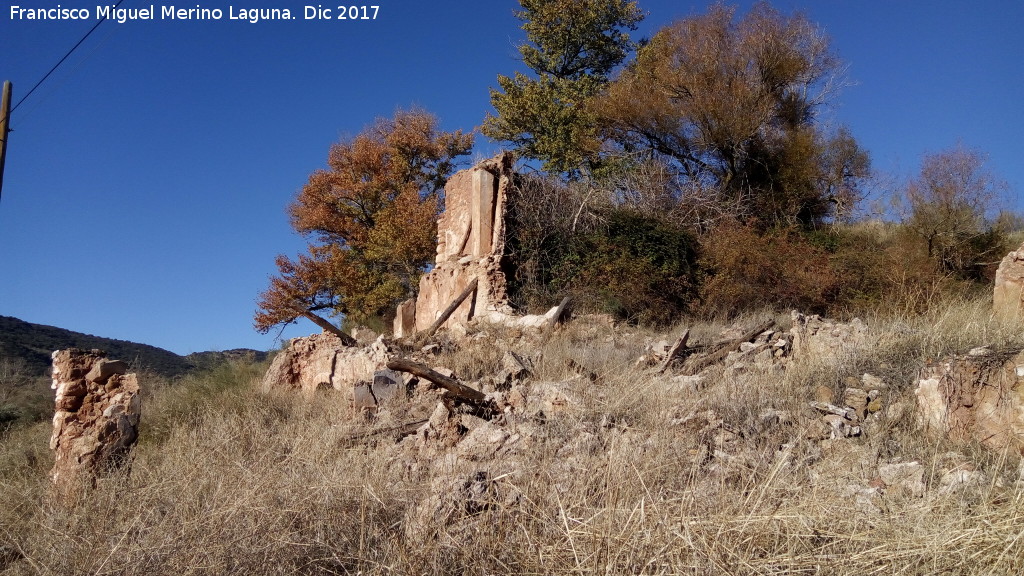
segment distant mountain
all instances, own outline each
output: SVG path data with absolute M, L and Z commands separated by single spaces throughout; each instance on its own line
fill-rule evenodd
M 22 358 L 32 373 L 45 375 L 51 363 L 51 353 L 55 350 L 73 347 L 84 349 L 100 349 L 106 352 L 110 358 L 123 360 L 129 363 L 133 369 L 149 371 L 169 377 L 179 376 L 193 369 L 207 367 L 222 361 L 243 358 L 260 361 L 266 358 L 267 353 L 253 350 L 239 349 L 220 352 L 204 352 L 181 356 L 170 351 L 152 346 L 128 341 L 105 338 L 72 331 L 56 327 L 29 323 L 13 317 L 0 316 L 0 356 L 12 359 Z
M 268 357 L 268 353 L 251 349 L 233 349 L 222 351 L 208 351 L 189 354 L 183 358 L 193 367 L 198 368 L 209 367 L 227 361 L 241 361 L 260 362 L 264 360 Z

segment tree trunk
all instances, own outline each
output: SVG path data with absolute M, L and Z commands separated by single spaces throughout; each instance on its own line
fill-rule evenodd
M 316 324 L 324 330 L 333 334 L 339 337 L 345 346 L 355 346 L 358 344 L 355 339 L 327 320 L 311 312 L 305 312 L 301 315 Z

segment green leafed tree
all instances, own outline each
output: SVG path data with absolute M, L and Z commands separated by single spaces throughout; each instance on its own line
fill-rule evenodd
M 622 63 L 635 46 L 627 31 L 635 29 L 643 14 L 635 1 L 615 0 L 520 0 L 521 10 L 516 12 L 528 41 L 519 48 L 524 63 L 535 73 L 536 78 L 518 72 L 512 77 L 498 75 L 499 89 L 491 89 L 491 102 L 496 114 L 486 116 L 482 129 L 483 134 L 496 140 L 509 143 L 523 156 L 541 161 L 546 171 L 576 175 L 595 161 L 599 146 L 593 115 L 585 103 L 606 85 L 613 70 Z

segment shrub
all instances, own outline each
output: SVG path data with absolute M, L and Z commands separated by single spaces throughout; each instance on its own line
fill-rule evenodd
M 989 263 L 977 269 L 977 273 L 969 276 L 954 273 L 945 268 L 938 260 L 929 257 L 925 241 L 911 229 L 899 224 L 875 221 L 834 228 L 829 234 L 833 245 L 831 263 L 840 279 L 838 293 L 828 312 L 838 316 L 860 315 L 873 313 L 905 315 L 922 314 L 953 299 L 974 293 L 984 293 L 989 291 L 997 262 Z
M 703 237 L 700 263 L 702 279 L 699 302 L 693 308 L 698 313 L 731 316 L 755 308 L 795 308 L 806 312 L 823 313 L 839 289 L 839 279 L 830 264 L 828 252 L 810 241 L 807 237 L 792 229 L 773 229 L 760 235 L 754 226 L 747 226 L 727 221 Z
M 594 186 L 594 181 L 566 184 L 555 178 L 526 174 L 518 178 L 509 195 L 506 216 L 506 253 L 504 265 L 509 281 L 510 300 L 516 308 L 537 311 L 550 306 L 566 295 L 572 296 L 577 309 L 610 313 L 620 319 L 648 323 L 668 323 L 684 311 L 695 296 L 697 243 L 695 239 L 667 213 L 657 213 L 626 202 L 616 202 L 607 189 Z
M 506 243 L 502 266 L 506 273 L 510 301 L 513 307 L 523 311 L 534 311 L 550 306 L 561 297 L 553 285 L 557 265 L 568 253 L 571 240 L 575 233 L 574 220 L 584 200 L 579 187 L 567 185 L 558 178 L 536 174 L 521 174 L 516 177 L 508 192 L 505 220 Z
M 20 358 L 1 357 L 0 362 L 0 433 L 13 426 L 25 424 L 47 419 L 53 414 L 53 397 L 49 387 L 50 381 L 47 377 L 34 375 L 26 362 Z
M 622 208 L 609 211 L 605 226 L 575 239 L 571 253 L 559 263 L 555 277 L 584 307 L 609 313 L 620 319 L 651 324 L 668 324 L 685 311 L 695 294 L 696 244 L 693 238 L 683 230 L 671 224 Z

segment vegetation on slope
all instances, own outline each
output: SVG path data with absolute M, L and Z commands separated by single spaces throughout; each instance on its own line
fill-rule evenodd
M 259 362 L 268 357 L 266 352 L 244 349 L 195 353 L 184 356 L 150 345 L 89 335 L 51 326 L 29 323 L 13 317 L 0 316 L 0 434 L 10 425 L 50 419 L 53 411 L 53 394 L 48 377 L 51 365 L 51 355 L 54 350 L 70 348 L 99 349 L 107 352 L 109 358 L 123 360 L 129 363 L 131 370 L 162 380 L 179 378 L 192 371 L 211 368 L 230 360 L 249 360 Z
M 390 574 L 575 574 L 582 573 L 705 574 L 807 573 L 1010 574 L 1024 571 L 1024 487 L 1015 457 L 928 439 L 910 416 L 913 404 L 912 377 L 925 359 L 966 350 L 982 341 L 997 346 L 1022 346 L 1020 327 L 991 320 L 985 300 L 944 301 L 926 315 L 867 318 L 871 347 L 839 361 L 815 362 L 784 372 L 755 370 L 732 378 L 712 379 L 702 391 L 672 388 L 665 376 L 633 367 L 649 339 L 671 336 L 638 329 L 570 327 L 538 346 L 496 334 L 447 352 L 436 360 L 467 381 L 493 373 L 501 348 L 489 342 L 498 335 L 518 351 L 538 357 L 535 381 L 563 381 L 575 374 L 565 364 L 570 358 L 600 375 L 599 380 L 574 379 L 571 392 L 580 401 L 569 410 L 522 424 L 537 430 L 531 450 L 496 459 L 410 458 L 391 435 L 352 436 L 378 425 L 355 416 L 333 390 L 309 400 L 259 392 L 255 384 L 265 366 L 236 363 L 184 379 L 178 386 L 154 386 L 144 402 L 143 435 L 130 472 L 110 478 L 69 506 L 50 499 L 46 424 L 19 430 L 0 446 L 0 568 L 6 574 L 169 574 L 173 573 Z M 822 442 L 806 438 L 807 401 L 818 384 L 840 387 L 845 378 L 867 372 L 882 376 L 890 385 L 880 421 L 864 437 Z M 879 464 L 912 461 L 924 464 L 927 489 L 923 497 L 884 490 L 866 507 L 854 489 L 867 489 Z M 711 452 L 717 440 L 686 425 L 686 416 L 710 410 L 723 419 L 752 457 Z M 953 450 L 985 476 L 985 483 L 948 490 L 939 482 Z M 714 338 L 723 325 L 690 325 L 697 340 Z M 766 421 L 761 415 L 767 408 L 792 413 L 793 419 Z M 435 504 L 442 513 L 420 521 Z
M 84 349 L 100 349 L 106 351 L 110 357 L 125 360 L 137 368 L 142 368 L 169 377 L 181 375 L 194 366 L 185 358 L 167 350 L 144 344 L 89 335 L 56 327 L 29 323 L 13 317 L 0 316 L 0 357 L 23 360 L 28 371 L 33 375 L 45 375 L 51 364 L 51 354 L 54 350 L 73 347 Z

